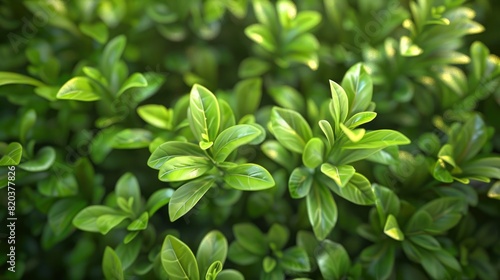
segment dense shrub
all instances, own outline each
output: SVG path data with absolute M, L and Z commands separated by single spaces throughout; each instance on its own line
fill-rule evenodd
M 0 180 L 2 233 L 2 279 L 366 279 L 498 279 L 500 271 L 500 156 L 500 70 L 498 29 L 499 2 L 454 0 L 308 0 L 301 1 L 277 0 L 178 0 L 27 1 L 2 1 L 0 21 L 3 36 L 0 45 Z

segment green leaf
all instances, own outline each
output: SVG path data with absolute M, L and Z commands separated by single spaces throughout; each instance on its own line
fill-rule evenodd
M 213 158 L 218 162 L 224 162 L 229 155 L 237 148 L 246 144 L 250 142 L 256 138 L 261 134 L 260 130 L 254 126 L 242 124 L 233 126 L 223 131 L 216 139 L 214 143 L 213 150 Z
M 118 97 L 122 95 L 126 90 L 133 88 L 144 87 L 148 86 L 148 82 L 144 76 L 140 73 L 134 73 L 124 82 L 117 93 L 116 92 L 116 97 Z
M 354 174 L 349 181 L 344 187 L 339 187 L 336 183 L 334 184 L 328 183 L 327 186 L 340 196 L 356 204 L 361 205 L 373 205 L 375 202 L 375 196 L 372 190 L 370 183 L 366 177 L 359 173 L 354 173 Z
M 346 123 L 345 121 L 345 126 L 349 128 L 349 129 L 353 129 L 361 125 L 372 121 L 377 115 L 377 113 L 373 112 L 361 112 L 354 114 Z
M 373 87 L 372 80 L 370 76 L 366 71 L 364 67 L 361 63 L 357 63 L 348 70 L 343 79 L 341 85 L 345 91 L 347 95 L 349 102 L 349 111 L 351 115 L 364 111 L 368 108 L 372 99 L 372 93 Z
M 220 113 L 219 104 L 215 96 L 206 88 L 196 83 L 192 88 L 190 95 L 190 113 L 188 114 L 191 129 L 196 139 L 201 142 L 210 142 L 216 139 L 219 129 L 221 118 Z
M 245 28 L 244 32 L 246 36 L 261 46 L 261 47 L 270 52 L 274 52 L 276 49 L 276 43 L 273 35 L 270 30 L 263 25 L 261 24 L 253 24 Z
M 381 186 L 377 184 L 373 184 L 372 187 L 376 199 L 375 203 L 380 216 L 384 218 L 380 221 L 384 221 L 387 216 L 391 214 L 395 216 L 399 214 L 401 206 L 400 200 L 394 192 L 388 188 Z
M 321 21 L 321 14 L 315 11 L 301 11 L 295 18 L 291 23 L 291 28 L 296 32 L 300 34 L 308 31 L 317 26 Z
M 348 115 L 349 111 L 349 102 L 348 97 L 346 93 L 342 87 L 333 81 L 330 80 L 330 86 L 332 98 L 332 103 L 330 103 L 330 111 L 333 119 L 335 123 L 335 127 L 337 127 L 342 123 L 344 123 Z
M 141 200 L 141 196 L 139 184 L 135 176 L 131 172 L 127 172 L 119 178 L 117 182 L 115 187 L 115 191 L 117 198 L 122 197 L 125 201 L 129 201 L 130 198 L 133 198 L 133 211 L 137 214 L 140 209 L 142 204 Z
M 222 263 L 219 261 L 214 261 L 209 267 L 205 276 L 205 279 L 211 280 L 211 279 L 215 280 L 217 277 L 217 276 L 221 271 L 223 267 Z
M 108 30 L 105 24 L 101 22 L 94 23 L 96 24 L 82 23 L 79 26 L 79 27 L 83 34 L 84 34 L 94 39 L 101 44 L 105 44 L 108 39 Z
M 258 58 L 251 57 L 244 59 L 240 64 L 238 70 L 238 76 L 241 78 L 249 78 L 263 75 L 264 74 L 270 69 L 271 65 L 267 62 Z
M 147 229 L 149 218 L 148 212 L 143 212 L 140 217 L 130 223 L 127 228 L 127 230 L 132 231 L 139 231 Z
M 303 167 L 298 167 L 294 170 L 290 176 L 288 184 L 290 195 L 292 198 L 297 199 L 303 198 L 309 194 L 313 181 L 313 175 L 309 172 L 307 168 Z
M 243 275 L 238 271 L 231 269 L 224 269 L 226 270 L 222 270 L 217 276 L 216 280 L 243 280 L 245 279 Z
M 338 215 L 337 207 L 332 195 L 330 191 L 321 185 L 315 184 L 306 198 L 307 210 L 309 220 L 311 225 L 312 225 L 315 236 L 320 240 L 325 239 L 333 229 L 337 221 Z
M 405 145 L 410 143 L 410 140 L 405 136 L 399 132 L 391 130 L 377 130 L 368 132 L 367 132 L 361 140 L 355 143 L 353 142 L 349 142 L 345 143 L 342 147 L 344 149 L 380 149 L 385 148 L 389 146 L 396 145 Z
M 391 214 L 388 215 L 384 228 L 384 233 L 388 236 L 396 240 L 400 241 L 404 240 L 404 235 L 402 231 L 400 229 L 397 221 L 395 217 Z
M 103 273 L 105 278 L 109 280 L 123 280 L 124 278 L 122 266 L 121 262 L 119 258 L 115 252 L 111 247 L 107 246 L 104 253 L 102 265 Z
M 39 150 L 34 158 L 28 161 L 19 164 L 19 168 L 28 171 L 33 172 L 37 172 L 44 171 L 50 168 L 54 164 L 56 157 L 56 153 L 54 148 L 50 147 L 44 147 Z
M 277 263 L 276 261 L 277 260 L 271 257 L 267 256 L 263 259 L 263 261 L 262 265 L 264 273 L 269 273 L 275 268 Z
M 229 247 L 228 257 L 232 262 L 237 264 L 240 265 L 248 265 L 253 264 L 259 261 L 262 257 L 254 254 L 251 252 L 247 250 L 238 242 L 233 242 Z
M 289 232 L 288 228 L 276 223 L 273 223 L 267 234 L 267 239 L 270 246 L 274 246 L 274 249 L 278 249 L 279 250 L 283 248 L 286 244 L 288 241 L 290 233 Z
M 454 167 L 456 167 L 457 166 L 454 159 L 453 153 L 453 149 L 452 145 L 448 144 L 444 144 L 446 145 L 442 146 L 438 154 L 438 158 L 440 158 L 440 159 Z
M 40 87 L 47 86 L 42 82 L 40 81 L 27 76 L 16 73 L 6 72 L 0 72 L 0 86 L 12 84 L 18 84 L 31 85 L 36 87 Z
M 349 139 L 352 143 L 356 143 L 360 141 L 363 137 L 365 134 L 365 129 L 356 129 L 352 130 L 348 128 L 343 124 L 341 122 L 340 127 L 342 131 Z
M 278 141 L 272 140 L 268 140 L 260 146 L 262 150 L 265 155 L 277 163 L 290 170 L 295 167 L 297 161 L 290 152 L 283 147 Z
M 266 238 L 262 232 L 254 225 L 249 223 L 241 223 L 233 226 L 233 232 L 236 240 L 239 245 L 245 250 L 259 256 L 263 256 L 267 254 L 268 248 L 268 244 Z
M 392 274 L 394 269 L 395 253 L 395 247 L 387 242 L 381 242 L 370 246 L 364 249 L 361 253 L 361 260 L 368 263 L 366 270 L 369 275 L 375 279 L 388 279 Z
M 231 107 L 226 101 L 221 99 L 219 102 L 221 117 L 221 123 L 219 129 L 219 133 L 220 133 L 226 129 L 231 127 L 235 125 L 236 122 L 234 113 Z
M 98 218 L 104 216 L 108 216 L 117 217 L 117 219 L 126 218 L 122 213 L 110 207 L 106 206 L 96 205 L 92 205 L 94 206 L 89 206 L 85 208 L 78 213 L 73 220 L 73 225 L 79 229 L 84 231 L 93 232 L 101 232 L 97 223 Z
M 238 82 L 235 87 L 234 92 L 236 96 L 237 106 L 236 105 L 237 111 L 239 116 L 242 116 L 255 113 L 259 107 L 262 95 L 262 78 L 251 78 Z
M 156 191 L 150 196 L 146 204 L 145 208 L 148 212 L 150 217 L 157 211 L 162 207 L 166 205 L 171 199 L 172 195 L 174 192 L 174 190 L 169 188 L 165 188 Z
M 473 72 L 475 79 L 480 80 L 482 79 L 485 72 L 487 68 L 487 60 L 490 54 L 489 50 L 483 43 L 476 41 L 471 45 L 470 49 L 471 57 L 471 61 Z
M 73 196 L 78 194 L 78 184 L 73 173 L 67 172 L 63 174 L 51 176 L 40 181 L 38 181 L 38 191 L 42 194 L 49 197 L 62 197 Z
M 342 245 L 329 240 L 324 240 L 320 245 L 319 249 L 315 256 L 318 263 L 319 268 L 324 279 L 341 279 L 348 274 L 351 264 L 350 258 L 346 251 Z
M 321 129 L 325 135 L 327 139 L 330 146 L 330 148 L 334 146 L 335 141 L 334 132 L 332 127 L 330 123 L 326 120 L 320 120 L 319 123 L 319 125 Z
M 175 157 L 181 156 L 185 156 L 204 157 L 205 155 L 198 146 L 191 143 L 176 141 L 170 141 L 161 145 L 152 153 L 147 162 L 148 166 L 154 169 L 160 169 L 162 165 L 169 160 Z
M 298 247 L 293 247 L 283 252 L 283 258 L 281 258 L 281 267 L 287 271 L 296 272 L 307 272 L 311 270 L 311 265 L 310 267 L 309 259 L 307 253 L 304 248 Z
M 424 231 L 430 234 L 438 234 L 453 228 L 461 219 L 467 208 L 467 202 L 461 197 L 444 197 L 433 200 L 421 207 L 410 219 L 407 224 L 405 232 L 406 234 Z
M 98 217 L 97 218 L 95 223 L 100 233 L 104 235 L 117 226 L 123 221 L 129 217 L 121 213 L 119 214 L 105 214 Z
M 133 149 L 144 148 L 148 147 L 152 140 L 153 136 L 151 132 L 145 129 L 138 128 L 134 129 L 127 128 L 119 132 L 115 135 L 113 139 L 113 143 L 112 147 L 116 149 Z
M 59 235 L 66 231 L 70 227 L 72 226 L 72 221 L 76 214 L 86 206 L 86 204 L 84 200 L 77 198 L 65 198 L 59 200 L 52 205 L 47 215 L 48 217 L 48 223 L 55 235 Z
M 162 105 L 148 104 L 149 105 L 138 106 L 137 111 L 138 115 L 145 121 L 150 124 L 156 127 L 168 130 L 172 130 L 172 112 L 170 111 Z
M 314 137 L 316 138 L 311 138 L 307 143 L 304 149 L 304 151 L 302 155 L 302 160 L 305 166 L 311 168 L 315 168 L 321 164 L 322 164 L 324 160 L 324 156 L 325 148 L 323 141 L 319 138 Z
M 178 156 L 170 159 L 165 162 L 161 167 L 159 171 L 159 180 L 167 182 L 172 182 L 183 181 L 193 179 L 201 176 L 214 167 L 208 158 L 204 157 L 188 156 Z
M 266 189 L 273 187 L 275 183 L 273 178 L 266 169 L 259 165 L 255 164 L 241 164 L 236 166 L 225 169 L 224 182 L 234 189 L 243 190 L 254 191 Z
M 433 237 L 431 235 L 427 235 L 423 234 L 424 235 L 414 235 L 409 237 L 409 240 L 416 245 L 423 248 L 433 251 L 441 250 L 441 246 L 439 242 Z
M 496 183 L 492 185 L 487 194 L 489 198 L 497 199 L 500 200 L 500 181 L 497 181 Z
M 306 144 L 312 137 L 312 131 L 305 119 L 298 113 L 292 110 L 285 109 L 274 107 L 271 114 L 271 123 L 274 134 L 278 141 L 286 148 L 297 153 L 302 153 Z
M 453 154 L 455 157 L 456 162 L 459 163 L 470 160 L 482 149 L 488 138 L 487 128 L 484 122 L 480 116 L 476 114 L 465 123 L 458 132 L 457 135 L 450 136 L 450 144 L 454 147 Z
M 74 77 L 65 83 L 59 90 L 56 97 L 59 99 L 71 100 L 82 101 L 95 101 L 101 99 L 100 95 L 96 93 L 95 89 L 91 86 L 91 82 L 88 78 L 84 77 Z
M 22 118 L 21 121 L 20 128 L 20 132 L 19 136 L 22 143 L 26 143 L 26 138 L 28 134 L 33 127 L 36 122 L 37 116 L 36 112 L 34 109 L 30 109 L 24 113 Z
M 169 216 L 171 221 L 174 221 L 186 214 L 190 210 L 194 207 L 207 191 L 214 185 L 215 181 L 212 177 L 204 177 L 187 183 L 178 188 L 173 194 L 170 200 L 168 208 L 169 210 Z
M 329 177 L 334 180 L 337 185 L 342 188 L 347 184 L 355 173 L 355 171 L 354 167 L 350 165 L 346 165 L 334 166 L 328 163 L 325 163 L 321 165 L 321 172 Z
M 138 238 L 134 238 L 134 239 L 127 243 L 123 242 L 118 245 L 115 250 L 117 255 L 120 259 L 122 263 L 122 266 L 124 271 L 128 269 L 136 260 L 141 250 L 142 245 L 143 245 L 142 239 L 143 238 L 139 237 Z
M 220 262 L 222 268 L 225 261 L 227 255 L 228 249 L 228 244 L 226 238 L 220 231 L 214 230 L 205 235 L 199 246 L 196 254 L 196 258 L 198 263 L 200 275 L 206 275 L 209 268 L 214 262 Z
M 292 87 L 285 85 L 280 85 L 276 86 L 271 86 L 268 91 L 268 93 L 277 104 L 282 107 L 287 109 L 294 110 L 300 112 L 304 112 L 305 106 L 305 102 L 303 97 L 297 90 Z
M 122 55 L 126 45 L 126 37 L 123 35 L 119 35 L 108 42 L 103 51 L 100 61 L 100 67 L 102 71 L 108 79 L 112 76 L 112 72 L 114 67 L 119 61 Z
M 163 267 L 171 280 L 180 280 L 184 279 L 194 280 L 198 280 L 200 279 L 197 262 L 192 252 L 189 247 L 180 240 L 175 237 L 171 235 L 167 235 L 163 243 L 161 251 L 161 262 Z

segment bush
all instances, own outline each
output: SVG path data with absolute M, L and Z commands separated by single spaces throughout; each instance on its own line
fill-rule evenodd
M 498 279 L 500 270 L 500 155 L 500 59 L 495 55 L 500 49 L 497 33 L 499 7 L 498 2 L 454 0 L 371 1 L 207 0 L 161 1 L 87 0 L 61 1 L 11 1 L 2 5 L 0 23 L 2 29 L 0 79 L 0 183 L 3 192 L 1 219 L 8 225 L 0 260 L 8 265 L 1 279 L 323 279 Z

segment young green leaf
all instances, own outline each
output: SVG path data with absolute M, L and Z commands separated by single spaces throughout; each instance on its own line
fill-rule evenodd
M 329 240 L 324 240 L 320 245 L 318 252 L 317 250 L 316 258 L 319 268 L 324 279 L 341 279 L 348 274 L 351 264 L 350 258 L 346 251 L 342 245 Z
M 271 123 L 274 134 L 277 139 L 283 146 L 292 151 L 298 153 L 302 153 L 306 144 L 312 137 L 312 132 L 310 127 L 304 118 L 298 113 L 291 110 L 274 107 L 271 114 Z
M 450 140 L 450 142 L 453 147 L 453 154 L 457 163 L 460 163 L 472 159 L 482 148 L 486 142 L 488 138 L 486 126 L 483 120 L 480 116 L 476 114 L 465 123 L 458 132 L 457 135 L 453 135 Z
M 219 129 L 221 116 L 220 115 L 219 103 L 214 95 L 206 88 L 196 83 L 192 88 L 190 95 L 190 107 L 189 120 L 191 129 L 196 139 L 201 142 L 212 142 L 216 139 Z
M 262 95 L 262 78 L 253 78 L 241 81 L 236 84 L 234 91 L 236 96 L 237 106 L 237 110 L 239 117 L 244 116 L 248 114 L 252 114 L 256 112 L 260 104 L 261 99 Z
M 138 106 L 137 111 L 138 115 L 145 121 L 150 124 L 156 127 L 168 130 L 172 130 L 172 111 L 170 111 L 162 105 L 148 104 L 149 105 Z
M 176 190 L 173 194 L 170 200 L 168 208 L 169 210 L 169 216 L 171 221 L 174 221 L 186 214 L 190 210 L 194 207 L 207 191 L 213 186 L 215 182 L 214 178 L 210 177 L 204 177 L 196 180 L 191 181 L 183 185 Z
M 366 129 L 356 129 L 352 130 L 347 127 L 343 124 L 341 122 L 340 127 L 342 131 L 349 139 L 352 143 L 356 143 L 360 141 L 364 136 L 366 131 L 364 130 Z
M 126 219 L 128 218 L 128 215 L 125 215 L 122 213 L 118 214 L 105 214 L 100 216 L 96 219 L 95 223 L 99 232 L 104 235 L 106 234 Z
M 132 231 L 137 231 L 144 230 L 147 228 L 149 220 L 149 217 L 148 212 L 144 212 L 137 219 L 133 221 L 128 225 L 127 230 Z
M 253 264 L 257 262 L 262 259 L 262 256 L 258 255 L 255 254 L 246 249 L 238 242 L 234 242 L 229 246 L 228 257 L 231 261 L 239 265 L 248 265 Z
M 250 163 L 248 164 L 243 164 L 232 167 L 225 169 L 224 182 L 231 187 L 235 189 L 242 190 L 254 191 L 266 189 L 273 187 L 275 183 L 273 178 L 266 169 L 259 165 Z
M 264 74 L 270 69 L 270 64 L 267 62 L 258 58 L 250 57 L 245 59 L 240 63 L 238 70 L 238 76 L 241 78 L 249 78 L 263 75 Z
M 303 167 L 298 167 L 294 170 L 290 176 L 288 184 L 290 195 L 292 198 L 297 199 L 303 198 L 309 194 L 313 181 L 313 175 L 309 172 L 307 168 Z
M 367 132 L 361 140 L 355 143 L 353 142 L 348 142 L 341 147 L 344 149 L 381 149 L 389 146 L 396 145 L 405 145 L 410 143 L 410 140 L 405 136 L 399 132 L 391 130 L 377 130 L 373 131 Z
M 290 170 L 294 168 L 297 162 L 297 161 L 290 152 L 283 147 L 278 141 L 272 140 L 268 140 L 261 145 L 261 149 L 265 155 L 277 163 Z
M 104 253 L 103 259 L 102 266 L 104 277 L 108 280 L 123 280 L 124 278 L 122 266 L 121 262 L 119 258 L 115 252 L 111 247 L 107 246 Z
M 277 263 L 276 261 L 277 260 L 271 257 L 267 256 L 265 257 L 264 258 L 262 264 L 262 268 L 265 273 L 269 273 L 275 268 Z
M 347 95 L 343 88 L 335 82 L 330 80 L 330 86 L 332 98 L 332 102 L 330 104 L 330 111 L 336 127 L 338 128 L 340 124 L 345 122 L 349 112 L 349 100 Z
M 175 237 L 171 235 L 167 235 L 163 243 L 161 251 L 161 262 L 164 269 L 167 273 L 170 279 L 175 280 L 183 280 L 187 279 L 192 280 L 198 280 L 200 279 L 197 262 L 192 252 L 189 247 L 180 240 Z
M 304 151 L 302 155 L 302 160 L 305 166 L 311 168 L 315 168 L 324 162 L 324 158 L 325 146 L 323 142 L 320 138 L 311 138 L 307 143 L 304 149 Z
M 201 176 L 211 169 L 213 168 L 213 166 L 209 159 L 205 157 L 187 156 L 178 156 L 170 159 L 165 162 L 161 167 L 159 171 L 159 180 L 167 182 L 175 182 L 188 180 L 196 178 Z
M 175 157 L 181 156 L 185 156 L 204 157 L 205 155 L 198 146 L 191 143 L 176 141 L 170 141 L 161 145 L 152 153 L 147 162 L 148 166 L 154 169 L 160 169 L 163 164 L 167 161 Z
M 372 80 L 370 76 L 366 71 L 364 67 L 360 62 L 350 68 L 345 75 L 341 83 L 342 88 L 344 89 L 347 95 L 349 102 L 349 110 L 350 116 L 359 112 L 366 111 L 372 99 L 372 93 L 373 87 Z
M 267 239 L 270 246 L 274 246 L 275 249 L 281 249 L 285 246 L 288 241 L 290 233 L 288 229 L 280 224 L 274 223 L 269 230 L 267 234 Z
M 86 205 L 85 201 L 79 198 L 65 198 L 59 200 L 52 205 L 48 213 L 48 223 L 51 228 L 56 235 L 62 234 L 67 228 L 72 226 L 72 221 L 76 214 L 82 210 Z
M 384 233 L 390 237 L 394 239 L 399 241 L 403 241 L 405 237 L 403 233 L 400 229 L 397 221 L 395 217 L 391 214 L 388 215 L 384 228 Z
M 94 24 L 82 23 L 79 26 L 79 27 L 83 34 L 84 34 L 94 39 L 100 43 L 101 44 L 105 44 L 108 39 L 108 30 L 105 24 L 101 22 L 98 22 Z
M 100 68 L 101 70 L 109 80 L 112 75 L 112 70 L 113 72 L 114 67 L 119 61 L 125 48 L 126 44 L 126 37 L 123 35 L 119 35 L 108 42 L 103 51 L 100 61 Z
M 85 77 L 74 77 L 65 83 L 59 90 L 57 94 L 57 98 L 60 99 L 82 101 L 94 101 L 99 100 L 102 98 L 91 85 L 91 83 L 89 79 Z
M 326 120 L 320 120 L 319 123 L 319 125 L 322 131 L 325 135 L 327 139 L 330 146 L 330 148 L 334 146 L 335 141 L 334 132 L 332 127 L 330 123 Z
M 377 113 L 373 112 L 360 112 L 355 114 L 345 122 L 345 126 L 349 128 L 349 129 L 353 129 L 361 125 L 372 121 L 377 115 Z
M 328 163 L 325 163 L 321 165 L 321 172 L 329 177 L 334 180 L 337 185 L 338 186 L 342 188 L 347 184 L 355 173 L 355 171 L 354 167 L 350 165 L 346 165 L 334 166 Z
M 222 268 L 226 258 L 228 250 L 228 244 L 226 238 L 220 231 L 214 230 L 205 235 L 199 246 L 196 254 L 196 258 L 198 263 L 200 275 L 206 275 L 209 270 L 209 267 L 215 262 L 220 262 L 221 268 Z
M 223 266 L 221 262 L 219 261 L 214 261 L 209 267 L 205 275 L 205 279 L 208 280 L 215 280 L 217 279 L 217 275 L 222 271 Z
M 116 184 L 115 189 L 115 193 L 118 199 L 120 197 L 128 201 L 131 197 L 133 200 L 133 209 L 136 214 L 140 209 L 142 204 L 141 200 L 141 196 L 139 184 L 135 176 L 131 172 L 127 172 L 119 178 Z
M 213 148 L 213 158 L 218 162 L 224 162 L 229 155 L 237 148 L 246 144 L 250 142 L 256 138 L 261 134 L 260 130 L 254 126 L 250 125 L 246 125 L 242 124 L 233 126 L 223 131 L 215 140 Z
M 315 236 L 320 240 L 322 240 L 326 238 L 334 227 L 337 221 L 338 215 L 337 207 L 334 199 L 330 191 L 321 185 L 315 183 L 306 198 L 307 210 L 308 215 L 311 226 L 312 225 Z
M 219 280 L 243 280 L 245 279 L 243 275 L 238 271 L 231 269 L 227 269 L 223 270 L 218 274 L 216 279 Z
M 112 147 L 116 149 L 135 149 L 148 147 L 153 139 L 153 135 L 149 130 L 143 129 L 138 128 L 134 129 L 127 128 L 119 132 L 114 136 L 113 141 Z

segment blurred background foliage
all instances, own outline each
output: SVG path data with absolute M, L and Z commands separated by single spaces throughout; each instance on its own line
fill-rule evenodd
M 75 230 L 70 221 L 85 206 L 102 203 L 111 206 L 116 181 L 126 172 L 133 172 L 140 183 L 142 196 L 146 198 L 168 185 L 157 180 L 157 172 L 146 165 L 151 152 L 161 143 L 189 135 L 182 123 L 186 116 L 180 113 L 161 128 L 144 122 L 136 107 L 147 104 L 161 104 L 177 113 L 186 109 L 186 94 L 194 84 L 202 84 L 230 105 L 239 119 L 250 113 L 265 128 L 273 105 L 295 110 L 312 122 L 327 108 L 330 95 L 328 80 L 341 81 L 346 71 L 359 62 L 363 63 L 373 82 L 373 99 L 378 116 L 366 129 L 395 129 L 412 139 L 412 144 L 401 148 L 398 162 L 384 165 L 363 161 L 355 165 L 370 181 L 390 188 L 401 200 L 401 216 L 408 220 L 415 209 L 440 197 L 466 197 L 468 201 L 459 224 L 448 232 L 437 236 L 440 246 L 460 262 L 462 279 L 495 279 L 500 271 L 499 208 L 499 183 L 488 179 L 498 179 L 499 161 L 481 162 L 482 158 L 500 153 L 500 71 L 499 2 L 483 0 L 307 0 L 299 1 L 203 0 L 108 0 L 96 1 L 82 0 L 20 1 L 0 0 L 0 87 L 0 154 L 6 153 L 8 143 L 19 142 L 23 147 L 23 167 L 19 167 L 17 196 L 17 277 L 25 279 L 102 279 L 101 257 L 106 246 L 117 247 L 123 238 L 124 232 L 114 231 L 105 236 Z M 225 204 L 212 198 L 186 218 L 169 223 L 167 208 L 159 209 L 145 235 L 150 244 L 141 249 L 139 262 L 149 260 L 147 250 L 159 250 L 165 234 L 177 235 L 194 250 L 208 231 L 216 228 L 233 241 L 232 225 L 241 222 L 253 222 L 266 233 L 273 223 L 284 224 L 300 242 L 311 241 L 303 231 L 310 230 L 304 203 L 290 198 L 286 190 L 290 170 L 268 159 L 258 146 L 239 151 L 248 160 L 260 162 L 273 174 L 277 187 L 271 190 L 244 194 Z M 433 274 L 432 268 L 418 266 L 419 259 L 404 245 L 399 247 L 374 233 L 375 207 L 360 207 L 339 199 L 339 223 L 328 238 L 343 245 L 352 261 L 349 275 L 355 279 L 393 279 L 413 275 L 413 279 L 449 277 L 455 274 Z M 446 161 L 448 144 L 458 146 L 463 137 L 466 145 L 476 145 L 476 151 L 454 162 Z M 81 99 L 65 96 L 73 87 L 97 88 L 98 96 L 91 93 Z M 261 271 L 229 261 L 225 268 L 237 268 L 249 279 L 256 279 Z M 132 279 L 160 278 L 161 272 L 137 268 L 128 275 L 142 275 Z M 246 109 L 245 96 L 263 96 L 254 109 Z M 328 278 L 313 265 L 310 279 Z M 376 253 L 385 251 L 393 260 L 377 259 Z M 4 187 L 7 181 L 5 172 L 0 174 L 0 186 Z M 476 170 L 482 166 L 492 167 L 491 173 Z M 58 212 L 69 208 L 64 218 L 57 217 Z M 440 255 L 444 267 L 453 263 Z M 1 221 L 7 216 L 2 205 Z M 18 73 L 24 76 L 10 76 L 4 73 Z M 289 246 L 299 243 L 290 238 Z

